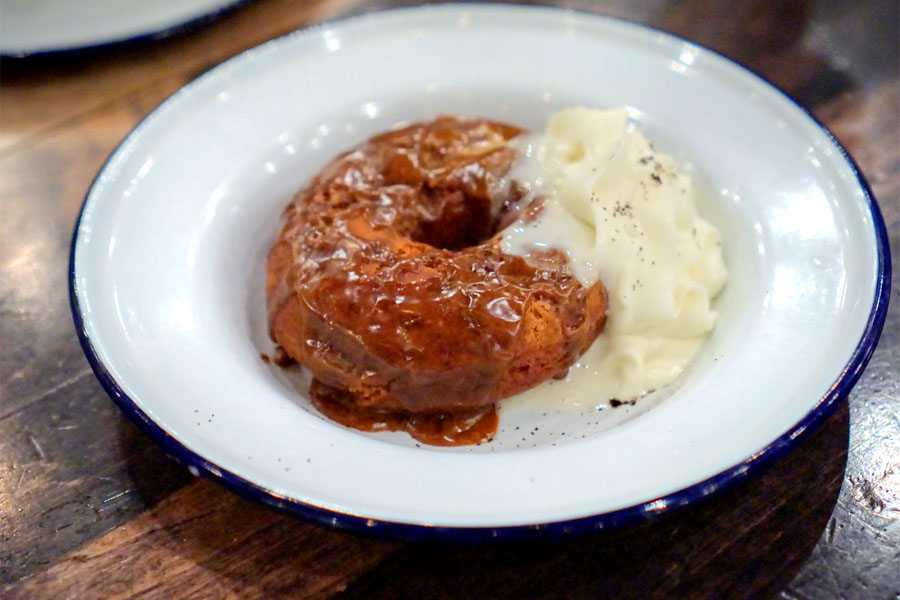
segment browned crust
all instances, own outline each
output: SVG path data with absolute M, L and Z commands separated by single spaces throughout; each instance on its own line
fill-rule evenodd
M 268 257 L 266 291 L 272 337 L 289 355 L 312 372 L 320 389 L 331 389 L 360 406 L 417 413 L 459 410 L 489 405 L 564 372 L 596 338 L 605 323 L 606 295 L 600 282 L 587 289 L 566 272 L 559 257 L 531 262 L 501 252 L 498 236 L 490 236 L 492 191 L 515 157 L 507 142 L 522 130 L 489 121 L 445 117 L 379 136 L 333 160 L 286 208 L 282 230 Z

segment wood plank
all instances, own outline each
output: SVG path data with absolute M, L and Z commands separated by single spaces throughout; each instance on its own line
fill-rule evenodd
M 860 167 L 880 203 L 887 222 L 895 226 L 900 225 L 900 147 L 900 87 L 895 79 L 869 85 L 871 89 L 845 93 L 816 108 L 815 114 L 834 134 L 839 141 L 846 147 Z
M 844 402 L 826 424 L 789 455 L 771 465 L 761 476 L 744 482 L 721 495 L 637 527 L 558 541 L 478 546 L 426 543 L 399 545 L 321 528 L 244 500 L 209 482 L 197 481 L 160 502 L 156 507 L 70 554 L 5 593 L 7 598 L 88 598 L 272 598 L 277 597 L 324 598 L 345 590 L 345 598 L 560 598 L 622 597 L 633 598 L 707 597 L 754 598 L 770 596 L 788 584 L 825 530 L 841 485 L 847 448 L 848 410 Z
M 115 103 L 73 120 L 52 134 L 31 142 L 20 151 L 0 158 L 0 240 L 0 276 L 4 283 L 4 292 L 0 299 L 0 333 L 4 342 L 0 345 L 0 384 L 3 396 L 0 402 L 0 419 L 88 371 L 88 366 L 73 331 L 68 295 L 68 255 L 74 224 L 91 183 L 112 150 L 146 114 L 187 80 L 173 76 L 122 97 Z
M 351 584 L 342 598 L 346 600 L 412 598 L 575 599 L 615 598 L 624 599 L 716 598 L 749 599 L 773 597 L 790 583 L 827 527 L 841 485 L 846 457 L 849 421 L 847 405 L 843 402 L 825 425 L 761 474 L 721 494 L 638 527 L 547 543 L 530 543 L 483 547 L 474 552 L 471 547 L 434 544 L 408 545 Z
M 187 81 L 174 76 L 122 96 L 116 103 L 71 120 L 66 126 L 0 159 L 0 196 L 4 198 L 0 223 L 0 277 L 4 282 L 4 293 L 0 299 L 0 390 L 0 541 L 0 586 L 46 566 L 73 548 L 122 523 L 188 481 L 190 477 L 124 417 L 95 381 L 73 330 L 68 297 L 68 251 L 74 223 L 89 185 L 111 151 L 145 114 Z
M 6 592 L 8 600 L 31 598 L 104 598 L 110 600 L 129 598 L 221 598 L 264 599 L 285 597 L 314 599 L 330 597 L 343 590 L 348 582 L 394 552 L 399 545 L 322 528 L 241 498 L 206 480 L 197 480 L 147 512 L 70 554 L 48 569 Z
M 90 371 L 80 378 L 0 421 L 0 598 L 4 586 L 46 567 L 77 547 L 127 521 L 193 479 L 188 472 L 166 456 L 163 450 L 129 421 L 103 391 Z
M 190 80 L 227 58 L 269 39 L 312 24 L 341 15 L 354 6 L 358 0 L 259 0 L 198 31 L 157 42 L 114 48 L 102 53 L 63 55 L 46 59 L 4 63 L 0 78 L 0 156 L 20 150 L 27 141 L 66 126 L 70 121 L 90 112 L 106 107 L 123 96 L 166 80 Z

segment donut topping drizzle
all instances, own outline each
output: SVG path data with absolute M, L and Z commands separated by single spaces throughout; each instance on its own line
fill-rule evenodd
M 281 234 L 270 252 L 266 285 L 271 335 L 286 353 L 313 372 L 312 401 L 327 417 L 363 430 L 402 429 L 428 444 L 471 444 L 489 439 L 496 427 L 495 402 L 564 372 L 598 335 L 605 321 L 606 295 L 600 282 L 588 288 L 567 272 L 565 255 L 551 250 L 527 258 L 503 253 L 497 232 L 518 216 L 523 195 L 508 185 L 506 198 L 497 199 L 500 181 L 517 154 L 508 144 L 522 129 L 489 121 L 441 117 L 436 121 L 382 134 L 333 160 L 286 208 Z

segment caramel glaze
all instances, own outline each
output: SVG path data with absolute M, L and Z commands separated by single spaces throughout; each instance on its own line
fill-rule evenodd
M 405 430 L 425 443 L 444 445 L 477 443 L 491 438 L 496 428 L 495 402 L 563 373 L 590 346 L 605 324 L 606 293 L 599 282 L 587 289 L 565 270 L 565 256 L 560 252 L 525 258 L 502 253 L 492 204 L 515 201 L 500 181 L 516 156 L 508 141 L 523 132 L 519 128 L 485 120 L 444 117 L 380 135 L 332 160 L 285 209 L 282 229 L 269 255 L 266 286 L 270 333 L 287 354 L 313 373 L 312 400 L 327 417 L 362 430 Z

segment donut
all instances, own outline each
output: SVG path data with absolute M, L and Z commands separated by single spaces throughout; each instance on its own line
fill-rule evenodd
M 564 374 L 600 333 L 606 320 L 607 297 L 602 282 L 586 287 L 567 271 L 565 254 L 554 250 L 523 256 L 502 253 L 500 241 L 504 222 L 537 216 L 541 207 L 539 199 L 522 208 L 523 193 L 504 178 L 517 154 L 509 141 L 524 132 L 519 127 L 483 119 L 447 116 L 380 134 L 335 158 L 304 187 L 284 210 L 281 228 L 268 255 L 265 287 L 270 335 L 288 361 L 295 361 L 311 373 L 310 399 L 323 414 L 345 425 L 364 430 L 404 430 L 420 441 L 443 446 L 489 441 L 497 427 L 496 402 Z

